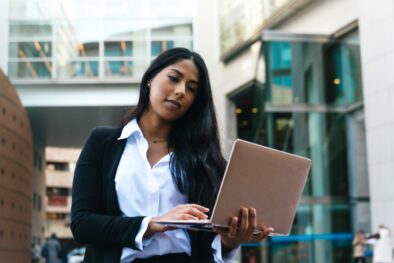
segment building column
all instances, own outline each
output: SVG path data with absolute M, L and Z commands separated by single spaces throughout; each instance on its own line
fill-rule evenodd
M 370 193 L 371 215 L 372 222 L 371 231 L 376 230 L 379 224 L 385 224 L 393 230 L 394 228 L 394 193 L 392 190 L 394 183 L 394 143 L 394 73 L 394 30 L 394 2 L 391 0 L 382 0 L 378 2 L 371 0 L 364 0 L 360 3 L 362 6 L 362 11 L 359 22 L 360 26 L 360 35 L 364 100 L 365 104 L 365 119 L 367 146 L 367 152 L 368 170 Z

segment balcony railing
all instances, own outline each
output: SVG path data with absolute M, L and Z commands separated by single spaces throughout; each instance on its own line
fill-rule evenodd
M 47 205 L 50 206 L 67 206 L 68 202 L 67 201 L 67 196 L 48 196 L 48 201 Z

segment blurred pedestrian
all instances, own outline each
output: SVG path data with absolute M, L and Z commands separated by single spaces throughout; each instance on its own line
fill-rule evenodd
M 40 245 L 36 242 L 32 242 L 32 263 L 38 263 L 40 261 L 41 257 L 41 249 Z
M 373 263 L 393 263 L 393 241 L 391 236 L 391 232 L 389 228 L 382 224 L 379 227 L 377 235 L 376 234 L 377 239 L 374 245 L 373 259 Z
M 45 243 L 42 250 L 42 256 L 46 259 L 46 263 L 60 263 L 61 261 L 59 256 L 60 256 L 61 249 L 61 245 L 55 233 L 52 233 L 51 236 Z
M 365 263 L 366 261 L 364 252 L 366 244 L 366 239 L 364 235 L 364 231 L 360 229 L 361 230 L 358 230 L 354 238 L 352 243 L 353 247 L 353 263 Z
M 225 170 L 226 162 L 221 152 L 216 119 L 207 68 L 200 55 L 184 48 L 173 48 L 164 52 L 153 61 L 142 78 L 139 102 L 133 111 L 126 116 L 120 128 L 108 128 L 100 127 L 93 130 L 82 151 L 76 166 L 74 178 L 71 215 L 72 219 L 71 228 L 76 241 L 87 245 L 84 262 L 183 262 L 222 262 L 232 257 L 242 242 L 259 242 L 274 230 L 263 225 L 256 225 L 256 208 L 240 208 L 240 217 L 229 217 L 229 231 L 216 230 L 219 234 L 200 231 L 184 231 L 155 223 L 155 219 L 167 220 L 184 219 L 207 219 L 212 208 Z M 253 234 L 255 228 L 261 229 L 261 233 L 257 235 Z

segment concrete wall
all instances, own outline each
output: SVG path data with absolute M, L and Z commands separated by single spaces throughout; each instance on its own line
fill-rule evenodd
M 360 0 L 315 0 L 308 5 L 301 9 L 301 11 L 288 18 L 280 25 L 275 28 L 275 30 L 292 33 L 315 34 L 326 34 L 328 35 L 333 33 L 344 26 L 358 19 L 361 9 Z
M 382 0 L 378 1 L 368 0 L 363 0 L 361 5 L 360 24 L 361 50 L 366 123 L 367 147 L 368 165 L 371 205 L 372 229 L 376 229 L 379 223 L 383 223 L 387 225 L 394 231 L 394 146 L 394 107 L 394 2 L 391 0 Z

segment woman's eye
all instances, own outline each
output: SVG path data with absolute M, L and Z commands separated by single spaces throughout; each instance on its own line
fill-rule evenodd
M 195 93 L 197 91 L 197 87 L 190 85 L 192 86 L 188 86 L 188 88 L 191 92 Z
M 170 75 L 168 75 L 168 78 L 172 81 L 177 82 L 178 80 L 178 78 L 174 76 Z

